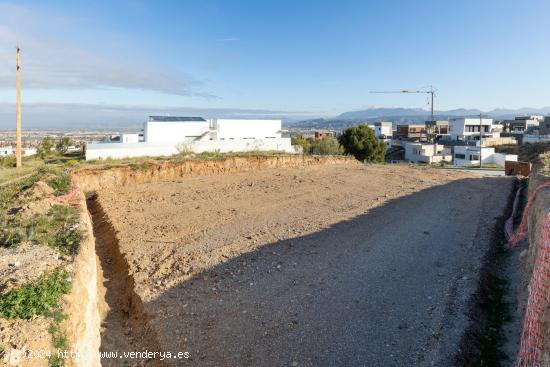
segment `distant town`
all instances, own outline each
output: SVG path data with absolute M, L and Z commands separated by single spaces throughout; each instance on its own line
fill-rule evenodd
M 23 155 L 30 156 L 35 154 L 45 138 L 56 140 L 64 138 L 71 142 L 67 150 L 81 151 L 87 159 L 124 158 L 146 156 L 167 156 L 176 154 L 183 149 L 199 153 L 207 151 L 225 152 L 259 150 L 289 153 L 332 154 L 337 151 L 316 151 L 311 144 L 304 146 L 303 141 L 335 141 L 341 134 L 342 130 L 298 128 L 290 124 L 288 129 L 283 127 L 281 120 L 253 119 L 205 119 L 201 117 L 184 117 L 150 116 L 143 125 L 143 129 L 135 131 L 127 130 L 112 131 L 42 130 L 23 131 L 22 139 Z M 483 165 L 487 167 L 504 168 L 506 163 L 519 161 L 517 154 L 508 154 L 504 147 L 550 141 L 550 116 L 534 115 L 518 116 L 513 119 L 499 120 L 480 115 L 479 117 L 456 117 L 445 120 L 406 123 L 389 121 L 365 122 L 356 122 L 355 125 L 368 125 L 376 138 L 386 146 L 385 161 L 393 163 L 406 162 L 422 164 L 435 164 L 461 166 L 474 166 Z M 1 131 L 0 136 L 0 156 L 13 155 L 15 142 L 14 131 Z

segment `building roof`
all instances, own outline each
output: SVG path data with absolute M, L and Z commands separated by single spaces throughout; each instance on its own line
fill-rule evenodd
M 172 122 L 177 122 L 196 121 L 206 121 L 204 118 L 200 117 L 187 117 L 167 116 L 149 116 L 149 120 L 147 121 Z

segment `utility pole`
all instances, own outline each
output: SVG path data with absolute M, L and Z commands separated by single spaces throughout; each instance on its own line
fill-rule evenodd
M 479 139 L 479 168 L 482 168 L 482 115 L 480 112 L 479 117 L 479 134 L 480 132 Z
M 22 165 L 21 126 L 21 92 L 20 59 L 20 48 L 21 47 L 17 46 L 17 58 L 16 81 L 16 167 L 20 168 Z

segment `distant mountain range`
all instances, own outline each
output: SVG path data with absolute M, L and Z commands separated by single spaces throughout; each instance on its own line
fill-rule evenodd
M 532 108 L 510 109 L 496 109 L 489 111 L 483 111 L 476 109 L 456 109 L 444 111 L 435 111 L 434 114 L 438 116 L 466 116 L 479 115 L 480 113 L 497 118 L 507 118 L 519 115 L 545 115 L 550 114 L 550 107 L 545 107 L 543 108 Z M 344 119 L 378 118 L 388 116 L 427 116 L 431 113 L 426 110 L 418 108 L 373 108 L 364 110 L 347 112 L 341 114 L 336 118 Z
M 406 123 L 421 123 L 430 119 L 430 111 L 419 108 L 373 108 L 364 110 L 345 112 L 333 118 L 320 118 L 289 122 L 285 124 L 288 128 L 299 130 L 302 129 L 322 129 L 339 130 L 362 123 L 372 123 L 383 120 L 387 121 L 391 121 L 395 124 Z M 477 116 L 481 114 L 497 119 L 512 119 L 517 116 L 524 115 L 550 115 L 550 107 L 543 108 L 500 109 L 496 109 L 489 111 L 483 111 L 476 109 L 456 109 L 444 111 L 434 111 L 435 119 L 440 120 L 447 120 L 454 117 L 466 117 Z

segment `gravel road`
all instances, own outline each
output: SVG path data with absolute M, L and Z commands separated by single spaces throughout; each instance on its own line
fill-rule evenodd
M 175 364 L 201 366 L 450 366 L 467 323 L 467 303 L 476 286 L 481 259 L 488 247 L 495 219 L 503 214 L 512 185 L 512 179 L 402 167 L 336 166 L 296 168 L 184 180 L 180 182 L 133 186 L 99 193 L 99 201 L 118 232 L 120 250 L 128 259 L 130 271 L 136 281 L 136 292 L 143 300 L 163 349 L 170 351 L 188 351 L 192 357 Z

